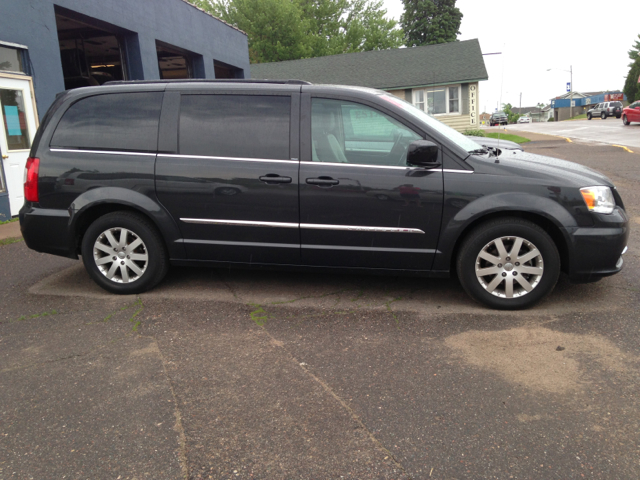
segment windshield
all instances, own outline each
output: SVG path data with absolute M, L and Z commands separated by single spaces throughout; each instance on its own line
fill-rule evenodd
M 409 103 L 401 99 L 390 94 L 384 94 L 380 96 L 385 100 L 395 105 L 400 107 L 409 114 L 421 121 L 447 138 L 469 153 L 485 149 L 481 145 L 472 140 L 450 127 L 446 125 Z

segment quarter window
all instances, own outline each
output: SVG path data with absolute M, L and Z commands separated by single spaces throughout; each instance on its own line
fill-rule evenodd
M 421 138 L 419 135 L 389 116 L 373 108 L 360 104 L 344 101 L 314 98 L 312 102 L 312 160 L 320 162 L 394 166 L 406 165 L 407 146 L 413 141 Z
M 106 94 L 83 98 L 74 104 L 66 111 L 56 129 L 51 141 L 51 146 L 101 150 L 130 151 L 142 151 L 153 152 L 157 150 L 158 127 L 163 92 L 141 92 L 137 93 Z
M 188 155 L 272 159 L 289 159 L 290 117 L 291 101 L 289 96 L 231 95 L 183 95 L 181 101 L 179 135 L 179 148 L 180 154 Z

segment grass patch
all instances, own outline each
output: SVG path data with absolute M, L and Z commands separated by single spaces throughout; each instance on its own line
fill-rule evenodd
M 463 132 L 464 135 L 471 136 L 485 137 L 486 136 L 484 131 L 479 129 L 468 129 Z
M 510 141 L 520 144 L 530 142 L 530 139 L 516 135 L 497 132 L 487 132 L 486 135 L 487 137 L 497 139 L 503 140 Z
M 57 315 L 59 313 L 57 310 L 53 309 L 52 310 L 39 313 L 31 315 L 24 315 L 14 320 L 9 322 L 9 323 L 13 323 L 23 321 L 25 320 L 38 318 L 45 317 L 53 315 Z
M 579 120 L 587 119 L 587 115 L 585 112 L 584 114 L 578 115 L 573 117 L 569 119 L 564 120 L 564 121 L 568 121 Z
M 20 219 L 17 217 L 11 219 L 3 221 L 0 221 L 0 225 L 2 225 L 18 221 Z
M 0 245 L 7 245 L 20 242 L 24 240 L 23 239 L 22 237 L 14 237 L 16 238 L 12 238 L 0 239 Z

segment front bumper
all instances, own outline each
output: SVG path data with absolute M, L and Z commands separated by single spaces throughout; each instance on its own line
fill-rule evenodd
M 571 280 L 578 282 L 596 281 L 603 277 L 613 275 L 621 271 L 623 267 L 622 255 L 626 252 L 629 235 L 628 217 L 622 208 L 617 207 L 611 215 L 597 215 L 597 223 L 594 227 L 578 228 L 569 233 L 570 243 L 570 267 L 569 276 Z

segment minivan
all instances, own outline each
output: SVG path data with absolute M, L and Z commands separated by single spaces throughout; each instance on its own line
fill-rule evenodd
M 628 217 L 618 191 L 606 176 L 577 164 L 515 150 L 484 147 L 390 93 L 366 88 L 311 84 L 300 81 L 125 81 L 62 92 L 47 112 L 35 137 L 25 172 L 25 203 L 18 216 L 27 246 L 37 251 L 76 258 L 80 255 L 91 278 L 104 289 L 117 294 L 135 294 L 151 289 L 165 277 L 171 265 L 229 266 L 444 277 L 454 274 L 471 297 L 495 309 L 514 309 L 532 306 L 552 291 L 562 270 L 575 282 L 595 281 L 620 271 L 629 233 Z

